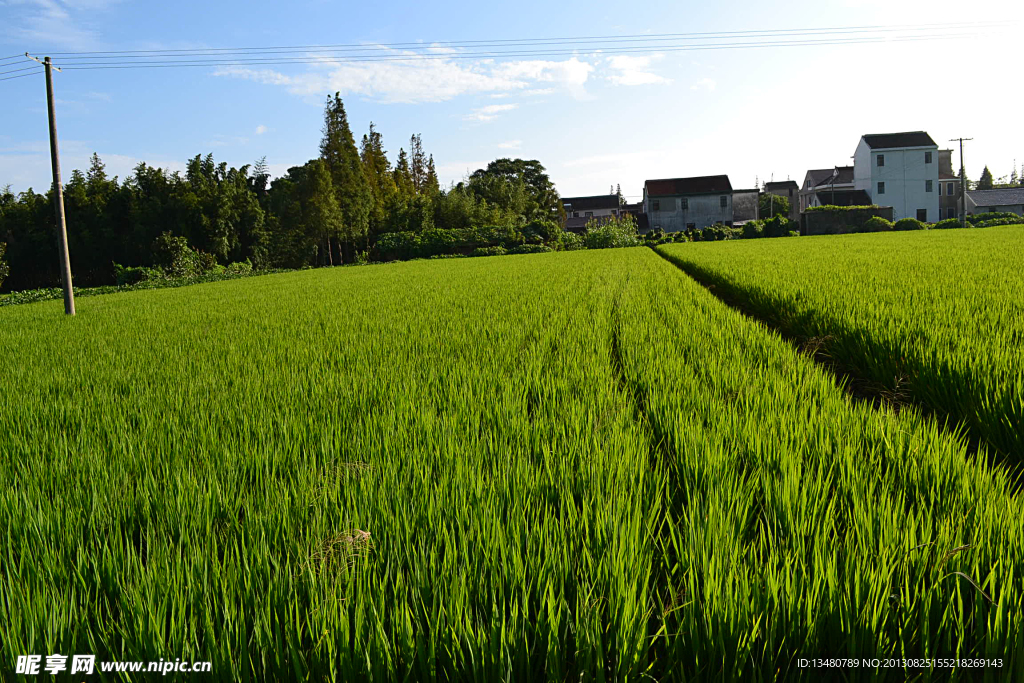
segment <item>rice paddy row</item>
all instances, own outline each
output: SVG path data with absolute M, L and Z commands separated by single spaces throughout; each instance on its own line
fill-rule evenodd
M 119 294 L 82 300 L 76 320 L 60 317 L 58 301 L 0 311 L 0 522 L 8 538 L 0 569 L 0 666 L 9 669 L 18 653 L 92 653 L 119 660 L 173 657 L 212 661 L 215 679 L 462 680 L 661 680 L 801 677 L 795 659 L 805 655 L 999 657 L 1005 668 L 987 671 L 992 680 L 1023 671 L 1024 531 L 1007 476 L 912 410 L 895 414 L 852 403 L 809 358 L 720 303 L 649 249 L 630 249 L 434 262 L 282 274 L 184 289 Z
M 786 334 L 815 344 L 821 355 L 898 403 L 913 403 L 997 450 L 1003 460 L 1019 473 L 1024 460 L 1024 254 L 1024 225 L 981 229 L 857 235 L 750 243 L 668 245 L 657 247 L 660 253 Z

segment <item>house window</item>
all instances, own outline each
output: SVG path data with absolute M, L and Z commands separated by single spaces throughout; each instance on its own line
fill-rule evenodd
M 720 207 L 722 208 L 726 208 L 727 206 L 727 196 L 723 195 L 724 196 L 720 196 Z
M 585 212 L 585 217 L 591 217 L 593 216 L 593 212 L 591 211 Z
M 947 193 L 950 197 L 954 195 L 954 189 L 955 183 L 951 182 L 947 184 Z
M 927 222 L 927 209 L 917 209 L 917 220 L 923 222 Z
M 933 181 L 931 180 L 926 180 L 926 192 L 933 192 Z
M 686 229 L 689 230 L 694 230 L 696 226 L 695 227 L 695 223 L 687 223 L 686 225 Z
M 885 183 L 883 182 L 878 182 L 877 185 L 877 194 L 885 194 Z
M 688 198 L 683 197 L 685 198 L 681 198 L 681 209 L 684 210 L 688 210 Z
M 884 160 L 884 156 L 883 154 L 879 154 L 876 158 L 876 162 L 878 167 L 882 167 L 885 165 Z
M 572 217 L 577 218 L 579 217 L 579 212 L 577 211 L 572 213 Z
M 612 209 L 611 211 L 611 215 L 615 216 L 617 215 L 617 211 L 616 209 Z
M 652 210 L 655 211 L 660 211 L 660 200 L 652 200 Z
M 792 197 L 793 195 L 793 191 L 791 187 L 789 190 L 789 197 Z
M 932 162 L 932 152 L 925 152 L 925 163 L 927 164 L 931 164 Z

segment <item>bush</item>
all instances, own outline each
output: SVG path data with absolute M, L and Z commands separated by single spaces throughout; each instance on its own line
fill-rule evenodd
M 992 211 L 988 212 L 975 214 L 968 214 L 966 218 L 968 223 L 988 222 L 989 221 L 999 219 L 1006 219 L 1013 220 L 1020 223 L 1024 218 L 1012 212 L 1000 212 Z
M 1024 224 L 1024 218 L 1014 215 L 1014 218 L 997 218 L 974 223 L 973 227 L 982 228 L 1006 225 L 1011 225 Z
M 787 233 L 786 237 L 798 237 L 800 236 L 800 232 L 796 230 L 791 230 Z
M 932 229 L 952 229 L 961 228 L 962 226 L 961 220 L 957 218 L 948 218 L 933 224 Z M 969 222 L 967 226 L 970 226 Z
M 163 272 L 158 269 L 142 267 L 124 267 L 119 264 L 113 263 L 116 282 L 118 286 L 130 286 L 141 282 L 163 278 L 164 276 Z
M 756 220 L 746 222 L 742 227 L 742 237 L 745 239 L 749 239 L 760 238 L 764 236 L 764 226 L 762 221 Z
M 897 231 L 919 230 L 923 230 L 927 229 L 926 224 L 914 218 L 907 217 L 896 221 L 892 228 Z
M 790 232 L 798 229 L 797 222 L 791 220 L 784 216 L 776 216 L 763 222 L 763 237 L 783 237 L 788 236 Z
M 198 252 L 190 248 L 185 237 L 173 235 L 169 232 L 165 232 L 155 239 L 153 249 L 156 262 L 169 277 L 192 277 L 202 272 L 202 266 Z
M 0 241 L 0 286 L 9 273 L 9 267 L 3 257 L 4 257 L 6 249 L 6 243 Z
M 247 275 L 253 273 L 253 266 L 249 259 L 242 262 L 235 262 L 231 263 L 225 268 L 225 272 L 235 274 Z
M 826 205 L 808 207 L 804 212 L 829 211 L 858 211 L 868 209 L 872 210 L 882 208 L 878 205 L 858 205 L 848 206 Z
M 879 216 L 872 216 L 863 223 L 861 231 L 864 232 L 872 232 L 889 231 L 893 230 L 893 222 Z
M 495 246 L 493 247 L 482 247 L 474 249 L 469 255 L 473 257 L 488 256 L 499 256 L 504 255 L 507 253 L 506 249 L 500 246 Z
M 545 245 L 531 244 L 524 244 L 512 248 L 506 251 L 509 254 L 525 254 L 544 253 L 553 251 L 551 248 Z
M 588 221 L 584 242 L 588 249 L 629 247 L 639 245 L 640 241 L 637 235 L 637 226 L 632 216 L 627 215 L 617 217 L 599 224 L 595 220 Z
M 585 248 L 584 240 L 582 236 L 576 233 L 564 230 L 560 240 L 560 245 L 561 249 L 567 251 L 580 250 Z

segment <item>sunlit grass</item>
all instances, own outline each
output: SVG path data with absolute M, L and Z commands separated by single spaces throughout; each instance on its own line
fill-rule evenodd
M 93 653 L 113 659 L 208 658 L 221 679 L 492 680 L 774 679 L 779 671 L 796 675 L 795 657 L 820 654 L 1001 656 L 1008 672 L 1022 673 L 1021 589 L 1024 531 L 1004 474 L 968 457 L 964 447 L 909 410 L 897 416 L 853 404 L 807 357 L 725 307 L 648 249 L 630 249 L 430 262 L 292 273 L 178 289 L 84 298 L 75 319 L 64 319 L 57 301 L 0 310 L 0 527 L 7 533 L 0 565 L 0 659 L 9 670 L 18 653 Z

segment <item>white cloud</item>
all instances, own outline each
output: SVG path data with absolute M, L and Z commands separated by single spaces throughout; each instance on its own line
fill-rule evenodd
M 510 141 L 502 142 L 497 145 L 499 149 L 520 149 L 522 145 L 522 140 L 512 140 Z
M 27 41 L 35 41 L 39 47 L 59 46 L 67 50 L 85 50 L 100 47 L 99 34 L 92 24 L 96 18 L 96 13 L 114 4 L 119 0 L 13 0 L 5 4 L 9 6 L 23 6 L 22 12 L 13 11 L 8 23 L 13 29 L 10 34 Z
M 606 62 L 612 73 L 608 74 L 607 79 L 611 84 L 628 86 L 671 83 L 671 80 L 651 72 L 650 68 L 653 62 L 661 59 L 661 55 L 640 56 L 618 55 L 607 58 Z
M 711 91 L 715 90 L 716 84 L 716 80 L 709 78 L 704 78 L 691 85 L 691 90 L 695 90 L 704 89 Z
M 266 126 L 261 124 L 257 126 L 255 132 L 257 135 L 261 135 L 267 132 L 268 128 Z
M 446 101 L 463 94 L 482 94 L 499 95 L 526 91 L 532 94 L 546 94 L 561 87 L 577 98 L 586 97 L 584 86 L 595 66 L 575 57 L 563 61 L 533 60 L 496 63 L 492 60 L 462 62 L 444 57 L 427 59 L 411 57 L 409 52 L 386 50 L 392 61 L 362 62 L 341 62 L 324 59 L 320 60 L 304 73 L 289 75 L 270 69 L 252 69 L 241 67 L 224 67 L 216 70 L 214 75 L 238 77 L 287 88 L 294 95 L 318 97 L 328 92 L 359 95 L 383 103 L 410 103 Z M 552 84 L 547 88 L 533 88 L 537 83 Z M 439 50 L 442 55 L 449 54 L 451 49 Z
M 464 117 L 467 120 L 486 122 L 496 119 L 498 114 L 518 108 L 518 104 L 498 104 L 496 105 L 490 105 L 474 109 L 472 112 Z

